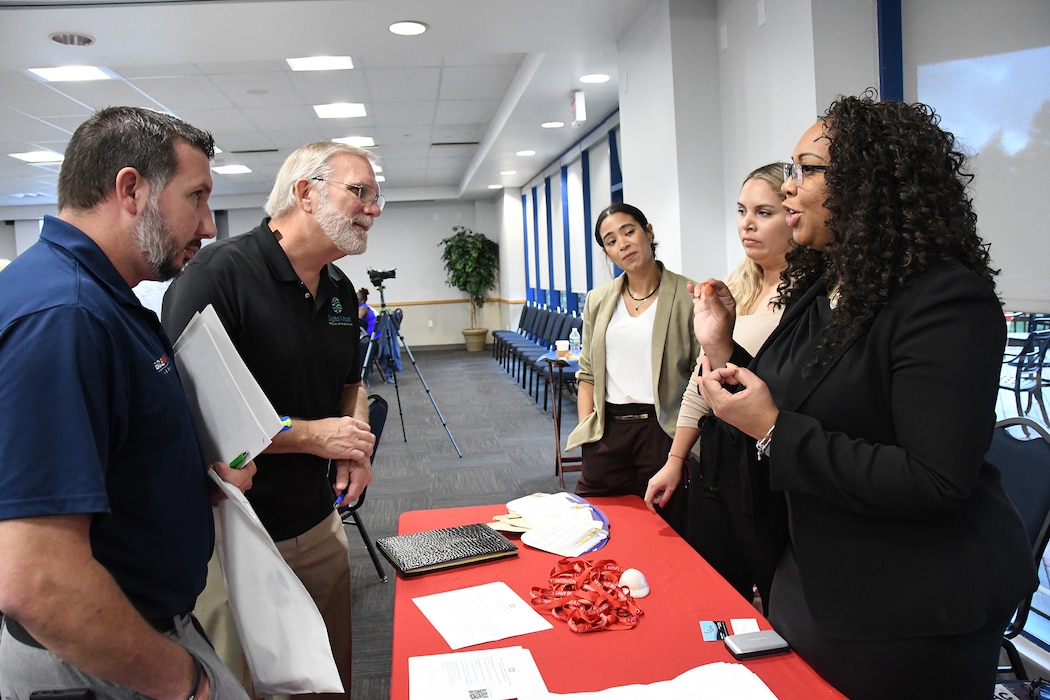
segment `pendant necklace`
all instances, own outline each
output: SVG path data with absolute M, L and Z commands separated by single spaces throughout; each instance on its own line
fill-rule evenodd
M 638 303 L 634 305 L 634 312 L 638 311 L 642 303 L 654 295 L 658 291 L 660 284 L 659 279 L 656 286 L 646 295 L 640 298 L 639 297 L 635 297 L 631 291 L 629 284 L 629 278 L 625 277 L 625 282 L 624 286 L 630 298 Z
M 841 292 L 837 289 L 829 295 L 829 306 L 831 310 L 835 310 L 840 302 L 841 296 Z

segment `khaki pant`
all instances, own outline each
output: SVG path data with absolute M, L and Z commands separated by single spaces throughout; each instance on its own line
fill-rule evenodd
M 304 585 L 317 606 L 327 628 L 334 658 L 345 690 L 344 694 L 295 695 L 294 698 L 315 697 L 347 700 L 350 696 L 351 662 L 351 605 L 349 549 L 342 521 L 334 510 L 331 516 L 298 537 L 276 543 L 279 552 Z M 210 561 L 207 585 L 197 602 L 194 612 L 213 644 L 220 658 L 240 680 L 250 696 L 256 697 L 248 667 L 230 609 L 220 565 L 216 553 Z

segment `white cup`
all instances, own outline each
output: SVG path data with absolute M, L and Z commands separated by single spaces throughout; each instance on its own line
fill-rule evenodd
M 556 340 L 555 344 L 556 356 L 563 359 L 568 357 L 569 353 L 569 340 Z

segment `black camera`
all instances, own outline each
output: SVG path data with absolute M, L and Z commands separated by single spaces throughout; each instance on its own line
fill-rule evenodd
M 396 278 L 396 269 L 384 270 L 375 270 L 369 269 L 368 274 L 371 282 L 374 287 L 378 287 L 382 286 L 382 281 L 388 279 Z

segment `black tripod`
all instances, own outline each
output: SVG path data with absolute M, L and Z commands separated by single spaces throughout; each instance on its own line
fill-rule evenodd
M 420 370 L 411 350 L 400 331 L 400 324 L 402 313 L 399 308 L 391 314 L 385 303 L 385 286 L 372 281 L 380 292 L 381 303 L 380 312 L 376 318 L 375 330 L 368 343 L 362 366 L 362 374 L 368 371 L 380 343 L 394 351 L 398 348 L 398 340 L 405 351 L 459 457 L 463 456 Z M 401 405 L 397 375 L 397 361 L 391 351 L 384 362 L 376 362 L 385 375 L 392 376 L 397 400 L 404 441 L 407 442 L 403 413 Z

